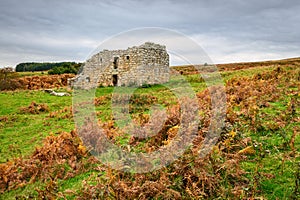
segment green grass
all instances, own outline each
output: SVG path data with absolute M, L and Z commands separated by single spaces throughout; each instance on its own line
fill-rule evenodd
M 242 167 L 248 174 L 248 178 L 254 182 L 255 177 L 259 185 L 257 189 L 260 190 L 264 197 L 268 199 L 290 199 L 295 187 L 295 172 L 297 168 L 297 165 L 300 161 L 299 155 L 294 156 L 290 155 L 292 150 L 289 145 L 289 142 L 293 134 L 294 127 L 300 127 L 300 122 L 291 122 L 284 127 L 277 130 L 261 130 L 256 132 L 245 130 L 244 136 L 250 136 L 255 144 L 257 145 L 257 151 L 256 155 L 243 162 Z M 287 110 L 288 104 L 291 100 L 289 96 L 283 96 L 276 102 L 270 103 L 270 107 L 260 109 L 259 114 L 265 116 L 259 121 L 262 125 L 271 123 L 274 119 Z M 299 134 L 295 139 L 295 148 L 299 154 L 300 140 Z M 270 174 L 274 177 L 270 178 L 263 175 L 265 173 Z M 299 115 L 300 109 L 298 105 L 297 112 Z M 258 169 L 257 173 L 254 172 Z
M 8 118 L 7 122 L 3 121 L 0 121 L 0 139 L 1 143 L 0 150 L 0 163 L 4 162 L 15 157 L 27 155 L 31 153 L 35 148 L 35 146 L 40 146 L 42 143 L 42 139 L 51 133 L 55 133 L 63 131 L 67 131 L 68 132 L 74 129 L 74 124 L 72 120 L 68 119 L 49 118 L 49 113 L 31 114 L 23 114 L 20 110 L 21 107 L 27 107 L 34 101 L 37 103 L 42 103 L 48 105 L 50 112 L 60 110 L 67 106 L 71 106 L 72 98 L 70 97 L 56 97 L 42 91 L 18 91 L 14 92 L 0 92 L 0 103 L 2 106 L 0 112 L 0 117 L 6 117 Z

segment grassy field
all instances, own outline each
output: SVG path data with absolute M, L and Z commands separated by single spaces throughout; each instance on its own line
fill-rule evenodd
M 19 77 L 32 76 L 41 76 L 46 75 L 49 73 L 46 71 L 38 71 L 34 72 L 18 72 Z
M 72 115 L 72 96 L 56 97 L 42 91 L 25 90 L 21 91 L 8 91 L 0 93 L 0 175 L 0 199 L 20 199 L 35 198 L 58 199 L 88 199 L 92 198 L 113 199 L 246 199 L 299 199 L 300 161 L 299 157 L 300 141 L 299 133 L 300 129 L 300 65 L 296 62 L 279 65 L 253 66 L 249 69 L 229 70 L 221 73 L 227 91 L 227 124 L 212 152 L 203 159 L 198 158 L 194 151 L 200 146 L 199 142 L 209 121 L 206 115 L 209 111 L 209 100 L 205 83 L 198 74 L 188 74 L 184 75 L 199 98 L 199 105 L 204 107 L 199 114 L 201 125 L 193 148 L 187 150 L 179 160 L 159 170 L 145 174 L 132 174 L 115 170 L 103 165 L 93 158 L 84 148 L 75 133 L 71 132 L 75 127 Z M 102 127 L 104 127 L 112 142 L 125 149 L 131 145 L 130 151 L 143 152 L 150 152 L 169 143 L 177 132 L 179 124 L 175 124 L 156 136 L 142 140 L 130 137 L 115 126 L 111 110 L 111 99 L 114 87 L 101 87 L 96 89 L 96 114 Z M 130 114 L 133 119 L 142 123 L 149 119 L 149 110 L 153 104 L 159 104 L 166 108 L 176 108 L 177 100 L 170 90 L 164 86 L 157 85 L 137 89 L 130 101 Z M 71 149 L 69 153 L 60 149 Z M 176 82 L 176 75 L 171 79 Z

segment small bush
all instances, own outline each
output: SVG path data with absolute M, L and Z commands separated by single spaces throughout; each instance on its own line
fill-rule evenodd
M 6 68 L 0 69 L 0 90 L 13 90 L 19 87 L 20 86 L 19 83 L 14 80 L 14 78 L 16 78 L 18 76 L 16 72 L 13 71 L 13 69 L 8 67 L 9 68 Z

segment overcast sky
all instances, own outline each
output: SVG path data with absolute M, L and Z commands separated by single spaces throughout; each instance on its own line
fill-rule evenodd
M 91 1 L 75 0 L 0 0 L 0 67 L 7 66 L 14 66 L 21 62 L 74 61 L 85 61 L 91 52 L 105 40 L 114 35 L 134 28 L 147 27 L 160 27 L 178 31 L 195 40 L 204 50 L 215 63 L 277 59 L 300 56 L 300 0 L 294 0 L 181 0 L 122 0 L 95 0 Z M 171 65 L 177 65 L 176 61 L 171 60 Z

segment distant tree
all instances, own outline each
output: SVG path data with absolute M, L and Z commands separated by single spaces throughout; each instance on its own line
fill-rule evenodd
M 60 66 L 55 67 L 47 72 L 51 75 L 56 74 L 61 74 L 68 73 L 77 74 L 79 69 L 80 69 L 81 65 L 82 64 L 74 63 L 64 63 Z

